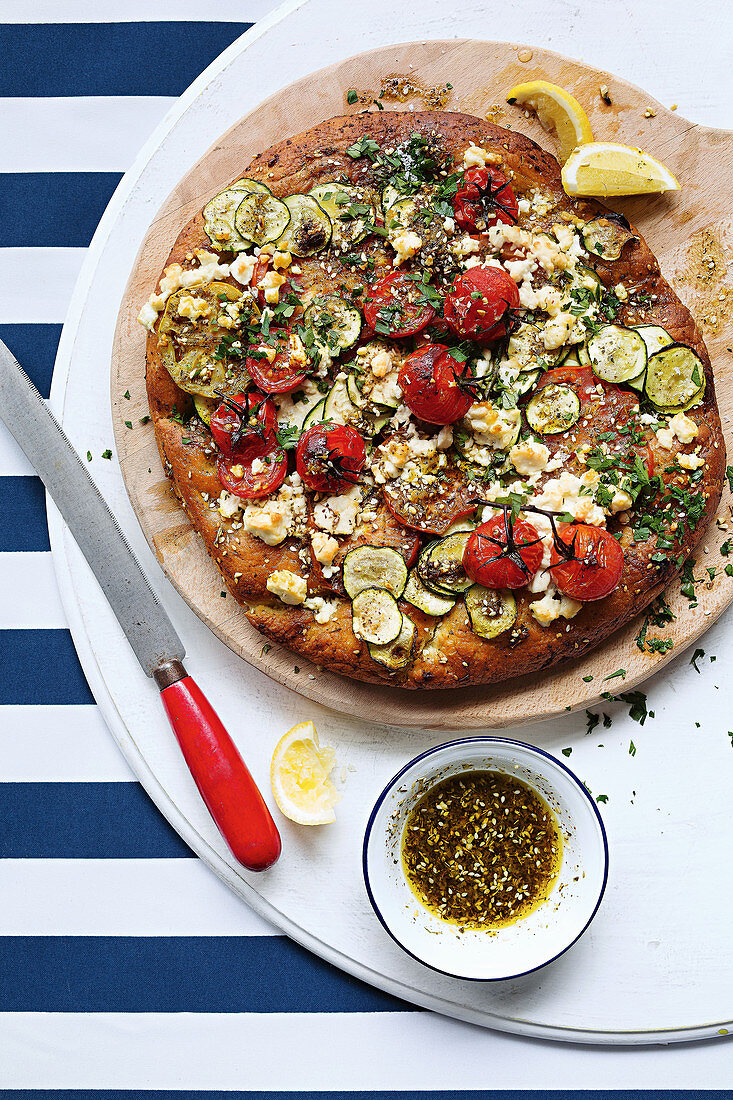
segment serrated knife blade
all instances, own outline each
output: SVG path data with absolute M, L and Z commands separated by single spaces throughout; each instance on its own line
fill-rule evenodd
M 166 713 L 194 780 L 214 820 L 236 858 L 250 870 L 265 870 L 279 858 L 281 847 L 280 836 L 261 795 L 237 749 L 213 708 L 182 665 L 185 649 L 168 616 L 150 586 L 123 533 L 80 458 L 34 385 L 5 344 L 0 340 L 0 415 L 39 475 L 95 575 L 144 671 L 156 681 Z
M 35 387 L 6 346 L 0 340 L 0 415 L 42 480 L 98 581 L 144 671 L 150 676 L 164 663 L 184 659 L 185 649 L 167 614 L 149 584 L 126 538 L 79 456 Z

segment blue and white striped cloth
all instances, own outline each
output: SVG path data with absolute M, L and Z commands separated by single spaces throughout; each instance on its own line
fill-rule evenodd
M 0 425 L 0 1098 L 24 1088 L 60 1096 L 141 1094 L 241 1092 L 249 1096 L 429 1096 L 489 1096 L 484 1089 L 559 1088 L 598 1082 L 590 1051 L 571 1051 L 489 1034 L 412 1008 L 333 969 L 273 931 L 250 912 L 200 864 L 143 793 L 103 726 L 75 653 L 53 580 L 42 485 Z M 272 6 L 263 0 L 229 5 L 225 14 L 191 0 L 172 4 L 128 0 L 122 13 L 108 0 L 20 0 L 0 5 L 0 335 L 47 397 L 64 314 L 85 250 L 121 175 L 173 101 L 218 54 Z M 669 1072 L 658 1078 L 645 1071 L 623 1075 L 625 1084 L 674 1084 Z M 212 13 L 233 21 L 204 21 Z

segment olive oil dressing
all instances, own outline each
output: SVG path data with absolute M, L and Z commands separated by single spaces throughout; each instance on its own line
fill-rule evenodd
M 550 896 L 562 863 L 562 837 L 554 814 L 539 793 L 518 778 L 495 771 L 471 771 L 444 779 L 425 793 L 407 817 L 402 839 L 402 863 L 410 886 L 422 904 L 444 920 L 470 929 L 498 929 L 529 915 Z

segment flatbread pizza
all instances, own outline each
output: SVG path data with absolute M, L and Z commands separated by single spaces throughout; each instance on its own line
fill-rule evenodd
M 425 689 L 492 683 L 578 657 L 629 621 L 662 591 L 698 542 L 720 499 L 726 460 L 710 360 L 694 320 L 663 277 L 652 253 L 632 224 L 599 204 L 566 196 L 556 160 L 527 138 L 477 118 L 449 112 L 386 112 L 333 119 L 262 152 L 226 189 L 211 197 L 175 240 L 164 273 L 138 318 L 148 328 L 147 391 L 161 458 L 183 507 L 232 593 L 260 632 L 324 667 L 361 680 Z

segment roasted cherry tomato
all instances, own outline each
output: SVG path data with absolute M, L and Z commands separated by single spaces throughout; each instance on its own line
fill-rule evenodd
M 501 339 L 507 334 L 510 311 L 519 307 L 520 303 L 519 293 L 516 284 L 501 267 L 474 267 L 457 277 L 445 300 L 444 307 L 445 319 L 456 334 L 463 338 L 479 341 L 489 341 Z
M 301 385 L 307 374 L 307 361 L 302 343 L 296 335 L 285 330 L 274 332 L 267 339 L 263 338 L 261 344 L 255 344 L 250 347 L 246 363 L 246 368 L 251 377 L 261 390 L 268 394 L 289 392 Z
M 622 576 L 624 561 L 623 551 L 617 540 L 606 529 L 584 524 L 558 525 L 558 537 L 569 549 L 571 556 L 567 559 L 553 547 L 550 568 L 550 573 L 558 589 L 567 596 L 580 601 L 590 601 L 603 598 L 616 588 Z
M 525 586 L 541 567 L 543 556 L 543 545 L 536 528 L 529 522 L 519 519 L 513 519 L 505 512 L 478 526 L 471 534 L 467 541 L 463 557 L 464 568 L 469 577 L 477 583 L 492 589 L 507 588 L 515 589 Z
M 385 502 L 393 516 L 406 528 L 429 534 L 444 535 L 455 521 L 473 513 L 482 494 L 478 485 L 469 478 L 465 471 L 450 463 L 442 469 L 438 492 L 430 477 L 407 480 L 398 479 L 386 482 L 383 490 Z M 429 475 L 434 471 L 429 457 L 418 461 L 417 466 L 424 466 L 425 473 Z
M 277 425 L 277 410 L 273 402 L 263 394 L 256 391 L 249 391 L 224 398 L 211 415 L 210 428 L 215 441 L 222 454 L 229 457 L 254 433 L 260 433 L 263 428 L 274 431 Z
M 416 417 L 431 424 L 444 425 L 453 423 L 465 415 L 475 399 L 469 385 L 462 384 L 468 369 L 468 361 L 460 362 L 452 357 L 448 348 L 440 343 L 430 343 L 416 350 L 406 358 L 399 372 L 398 380 L 404 400 Z
M 217 461 L 217 471 L 220 482 L 226 489 L 235 495 L 244 499 L 255 499 L 266 496 L 278 489 L 287 476 L 288 464 L 286 452 L 278 445 L 275 433 L 265 427 L 261 435 L 253 433 L 245 443 L 239 446 L 232 457 L 220 455 Z
M 340 493 L 357 483 L 359 473 L 364 466 L 366 455 L 364 440 L 355 429 L 345 425 L 318 423 L 306 430 L 301 437 L 297 446 L 296 459 L 297 470 L 303 482 L 312 490 L 334 494 Z
M 462 185 L 457 191 L 453 200 L 455 220 L 461 228 L 471 233 L 484 230 L 498 222 L 516 224 L 518 217 L 518 206 L 516 197 L 510 185 L 504 176 L 494 168 L 471 168 L 464 173 Z
M 364 303 L 364 315 L 366 323 L 376 334 L 393 338 L 409 336 L 416 333 L 429 324 L 435 314 L 435 308 L 426 301 L 415 280 L 410 278 L 405 272 L 393 271 L 368 286 Z

